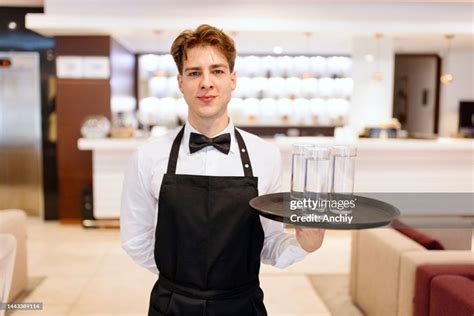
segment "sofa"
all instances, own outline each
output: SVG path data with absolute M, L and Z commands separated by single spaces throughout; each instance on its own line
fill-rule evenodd
M 397 230 L 388 227 L 383 228 L 353 231 L 352 236 L 350 274 L 350 295 L 354 303 L 367 315 L 415 315 L 415 307 L 414 302 L 416 290 L 416 275 L 418 267 L 425 265 L 474 265 L 474 252 L 470 250 L 428 250 L 423 246 Z M 461 239 L 465 245 L 465 239 L 472 239 L 472 228 L 460 231 L 464 235 Z
M 12 282 L 8 301 L 12 303 L 17 296 L 27 287 L 28 278 L 27 265 L 27 235 L 26 230 L 27 218 L 26 213 L 22 210 L 11 209 L 7 210 L 0 210 L 0 233 L 6 234 L 10 234 L 16 238 L 16 255 Z
M 9 294 L 12 281 L 14 266 L 14 262 L 16 254 L 16 239 L 13 235 L 9 234 L 0 233 L 0 303 L 8 301 Z M 0 316 L 5 315 L 5 309 L 0 308 Z
M 417 268 L 416 275 L 416 284 L 414 302 L 414 312 L 416 316 L 458 315 L 474 315 L 474 263 L 470 265 L 422 265 Z

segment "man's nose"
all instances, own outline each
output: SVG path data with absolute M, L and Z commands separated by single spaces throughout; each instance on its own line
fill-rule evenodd
M 213 84 L 210 77 L 209 73 L 203 73 L 200 85 L 201 90 L 202 89 L 209 89 L 213 88 Z

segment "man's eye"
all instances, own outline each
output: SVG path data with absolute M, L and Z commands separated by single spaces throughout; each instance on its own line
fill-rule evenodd
M 215 75 L 216 74 L 221 74 L 225 72 L 221 70 L 216 69 L 218 70 L 214 70 Z
M 187 74 L 189 75 L 187 76 L 198 76 L 199 74 L 199 72 L 191 72 Z

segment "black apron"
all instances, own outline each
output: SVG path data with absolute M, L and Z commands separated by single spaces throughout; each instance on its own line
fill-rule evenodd
M 159 198 L 159 206 L 158 219 L 155 234 L 155 247 L 154 254 L 159 273 L 159 277 L 151 292 L 149 310 L 149 315 L 267 315 L 263 302 L 263 293 L 259 285 L 260 256 L 264 240 L 264 234 L 258 213 L 251 209 L 248 202 L 258 195 L 258 179 L 254 177 L 248 153 L 242 137 L 235 128 L 235 132 L 245 176 L 210 176 L 175 174 L 180 145 L 184 131 L 184 125 L 174 141 L 171 149 L 167 172 L 163 177 Z

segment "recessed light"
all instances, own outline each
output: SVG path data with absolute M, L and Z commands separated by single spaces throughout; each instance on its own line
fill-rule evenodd
M 12 30 L 13 30 L 17 28 L 17 23 L 13 21 L 11 21 L 10 23 L 9 21 L 8 28 Z
M 280 46 L 274 46 L 273 51 L 275 54 L 281 54 L 283 51 L 282 47 Z

